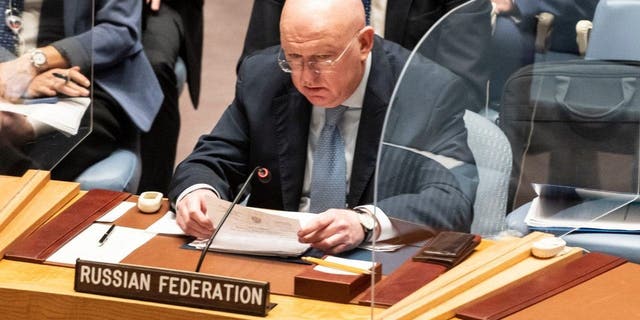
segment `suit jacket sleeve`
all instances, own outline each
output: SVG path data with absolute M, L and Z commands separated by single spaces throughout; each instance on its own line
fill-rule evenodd
M 125 58 L 137 54 L 142 51 L 140 28 L 141 18 L 141 9 L 142 1 L 134 0 L 104 0 L 96 1 L 95 26 L 84 32 L 63 39 L 52 44 L 64 55 L 72 66 L 79 66 L 84 70 L 88 70 L 91 65 L 98 71 L 107 69 L 119 63 Z M 91 20 L 89 16 L 85 17 L 73 16 L 73 20 L 84 19 Z M 65 19 L 71 18 L 65 14 Z M 78 7 L 84 5 L 78 3 Z M 91 14 L 89 11 L 83 14 Z
M 273 97 L 272 92 L 280 81 L 274 78 L 278 75 L 274 54 L 253 55 L 251 60 L 242 65 L 238 74 L 235 97 L 233 101 L 227 108 L 212 131 L 200 137 L 192 153 L 177 167 L 171 183 L 169 196 L 173 201 L 187 188 L 193 185 L 201 183 L 209 184 L 215 188 L 223 199 L 233 199 L 237 187 L 243 183 L 251 170 L 252 158 L 258 156 L 251 151 L 252 145 L 271 138 L 265 134 L 259 134 L 260 142 L 250 133 L 266 126 L 264 121 L 270 117 L 266 115 L 269 111 L 268 103 Z M 244 90 L 245 86 L 250 86 L 252 90 Z
M 468 104 L 466 96 L 460 94 L 460 90 L 464 90 L 465 85 L 462 79 L 445 69 L 416 54 L 399 82 L 394 103 L 390 108 L 385 132 L 383 137 L 384 145 L 380 156 L 378 180 L 378 204 L 389 216 L 422 224 L 438 229 L 469 231 L 473 215 L 472 209 L 477 185 L 477 174 L 472 154 L 467 144 L 467 134 L 463 119 L 465 108 Z

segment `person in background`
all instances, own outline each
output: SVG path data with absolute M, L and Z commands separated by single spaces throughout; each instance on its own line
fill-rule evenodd
M 45 97 L 59 95 L 76 96 L 88 96 L 90 86 L 92 90 L 92 131 L 52 169 L 52 178 L 59 180 L 73 180 L 86 168 L 111 154 L 115 150 L 136 140 L 140 131 L 148 131 L 156 114 L 163 96 L 152 69 L 142 50 L 140 25 L 141 21 L 142 3 L 138 0 L 100 0 L 92 1 L 70 0 L 26 0 L 20 9 L 17 5 L 23 1 L 9 1 L 10 13 L 21 19 L 18 28 L 10 30 L 16 39 L 11 50 L 17 53 L 17 57 L 0 63 L 0 92 L 3 99 L 13 102 L 23 98 Z M 18 144 L 12 143 L 9 149 L 15 155 L 1 161 L 3 169 L 9 167 L 16 176 L 28 168 L 40 166 L 33 162 L 23 144 L 38 136 L 38 127 L 14 115 L 11 120 L 13 131 L 25 139 Z M 4 162 L 9 159 L 21 159 L 18 165 Z M 93 74 L 93 83 L 89 82 L 88 74 Z M 55 146 L 55 140 L 43 142 Z
M 471 223 L 474 193 L 466 193 L 460 183 L 448 169 L 425 157 L 421 167 L 407 168 L 420 183 L 406 194 L 384 198 L 373 207 L 376 161 L 384 119 L 394 86 L 410 54 L 405 48 L 374 35 L 374 28 L 366 26 L 363 5 L 360 0 L 288 0 L 284 5 L 280 22 L 280 44 L 247 56 L 239 68 L 235 97 L 211 133 L 202 136 L 193 151 L 177 168 L 172 181 L 169 197 L 176 211 L 178 224 L 186 233 L 202 239 L 210 237 L 215 227 L 205 211 L 208 196 L 231 200 L 256 166 L 268 167 L 272 178 L 265 184 L 252 180 L 248 205 L 279 210 L 319 213 L 298 231 L 299 240 L 325 252 L 336 253 L 351 249 L 374 238 L 380 240 L 395 236 L 390 217 L 407 220 L 440 229 L 468 231 Z M 408 112 L 418 122 L 419 140 L 427 138 L 434 144 L 425 143 L 427 151 L 467 163 L 474 163 L 466 141 L 466 130 L 462 118 L 465 102 L 453 91 L 463 80 L 426 58 L 414 64 L 422 76 L 415 84 L 433 103 L 416 102 Z M 430 134 L 423 137 L 421 129 L 429 130 Z M 379 221 L 375 228 L 370 223 L 372 219 Z
M 179 99 L 180 94 L 175 71 L 176 62 L 180 57 L 186 66 L 188 88 L 193 106 L 197 109 L 199 98 L 203 33 L 203 0 L 190 0 L 186 1 L 178 0 L 144 0 L 142 43 L 146 54 L 160 83 L 164 96 L 161 107 L 149 131 L 141 135 L 141 147 L 142 173 L 139 186 L 139 192 L 151 190 L 167 193 L 175 162 L 177 145 L 180 128 Z

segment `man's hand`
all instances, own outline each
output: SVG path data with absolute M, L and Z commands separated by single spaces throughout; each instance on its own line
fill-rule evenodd
M 32 80 L 37 74 L 37 72 L 31 63 L 28 55 L 23 55 L 17 58 L 0 64 L 0 94 L 2 98 L 11 102 L 17 102 L 22 96 Z
M 60 93 L 71 97 L 88 96 L 89 92 L 90 81 L 81 73 L 79 67 L 75 67 L 68 69 L 51 69 L 36 76 L 29 85 L 26 92 L 26 97 L 54 96 Z
M 199 189 L 188 194 L 178 202 L 176 206 L 177 208 L 176 219 L 178 224 L 183 231 L 200 239 L 208 239 L 212 234 L 214 230 L 213 222 L 209 218 L 206 213 L 206 204 L 205 199 L 208 197 L 217 197 L 213 191 L 206 189 Z
M 494 5 L 494 9 L 497 14 L 505 14 L 509 12 L 513 9 L 513 0 L 492 0 L 492 1 Z
M 160 7 L 161 3 L 161 0 L 144 0 L 149 6 L 152 11 L 158 11 Z M 184 0 L 187 1 L 189 0 Z
M 298 231 L 299 242 L 304 243 L 310 243 L 312 247 L 316 248 L 330 254 L 334 254 L 352 249 L 358 246 L 364 240 L 364 232 L 357 216 L 357 213 L 351 210 L 341 209 L 329 209 L 311 220 Z

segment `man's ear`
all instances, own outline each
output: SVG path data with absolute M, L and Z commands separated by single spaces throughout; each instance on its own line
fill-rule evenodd
M 372 49 L 374 41 L 374 30 L 371 26 L 367 26 L 362 29 L 358 38 L 358 41 L 360 45 L 360 55 L 363 61 L 367 57 L 369 53 Z

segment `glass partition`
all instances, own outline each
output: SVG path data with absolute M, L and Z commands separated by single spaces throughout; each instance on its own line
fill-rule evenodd
M 386 117 L 376 172 L 376 207 L 391 218 L 396 238 L 377 242 L 373 260 L 383 263 L 383 274 L 390 274 L 441 229 L 468 232 L 487 238 L 497 238 L 507 232 L 514 234 L 507 226 L 506 219 L 513 210 L 523 205 L 530 206 L 544 222 L 540 225 L 529 218 L 522 222 L 532 230 L 542 230 L 561 234 L 584 231 L 595 222 L 612 222 L 608 227 L 637 222 L 634 203 L 638 198 L 638 143 L 640 116 L 640 49 L 631 41 L 637 22 L 638 4 L 614 0 L 588 1 L 515 0 L 499 1 L 471 0 L 451 11 L 428 31 L 413 51 L 398 80 Z M 396 243 L 406 235 L 412 235 L 400 241 L 406 254 L 389 254 L 387 244 Z M 383 297 L 384 292 L 376 292 L 373 300 Z M 380 298 L 379 306 L 388 307 Z
M 491 4 L 487 1 L 470 1 L 449 12 L 431 28 L 412 51 L 395 87 L 386 116 L 378 157 L 376 177 L 375 206 L 389 217 L 393 228 L 389 234 L 383 234 L 374 245 L 373 260 L 382 263 L 383 276 L 388 276 L 395 272 L 404 272 L 406 276 L 411 276 L 405 268 L 423 245 L 441 230 L 454 230 L 469 232 L 473 221 L 473 208 L 479 181 L 479 171 L 474 160 L 474 153 L 467 142 L 467 131 L 465 127 L 465 110 L 480 110 L 484 105 L 488 71 L 476 72 L 484 63 L 482 53 L 491 36 L 490 25 Z M 425 275 L 414 274 L 414 278 L 401 286 L 407 295 L 425 285 Z M 388 308 L 394 299 L 388 300 L 389 292 L 379 291 L 374 292 L 374 305 Z M 481 120 L 489 121 L 475 114 Z
M 78 35 L 69 33 L 80 28 L 91 28 L 94 24 L 93 1 L 83 2 L 73 17 L 65 7 L 71 2 L 60 0 L 33 1 L 29 0 L 13 0 L 2 2 L 3 25 L 0 31 L 0 175 L 9 176 L 22 176 L 27 169 L 52 170 L 67 154 L 92 131 L 91 95 L 93 86 L 89 86 L 89 94 L 76 94 L 70 90 L 80 78 L 68 69 L 75 66 L 61 67 L 59 59 L 67 60 L 65 53 L 59 51 L 69 45 L 60 42 Z M 86 58 L 79 72 L 93 84 L 92 63 L 91 33 L 86 33 L 83 43 L 91 45 L 81 47 Z

